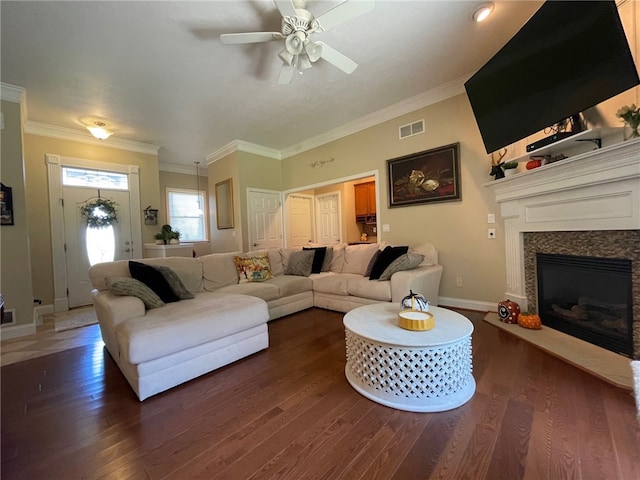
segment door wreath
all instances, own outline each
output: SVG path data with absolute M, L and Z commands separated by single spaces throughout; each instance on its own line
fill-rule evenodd
M 101 198 L 96 198 L 89 201 L 82 206 L 80 210 L 82 217 L 86 219 L 88 228 L 104 228 L 112 225 L 118 222 L 117 217 L 117 208 L 118 204 L 113 200 Z

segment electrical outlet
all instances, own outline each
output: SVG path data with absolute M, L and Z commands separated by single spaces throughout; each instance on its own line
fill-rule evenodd
M 495 239 L 496 237 L 496 230 L 493 228 L 489 228 L 488 231 L 488 238 L 491 239 Z
M 382 227 L 382 231 L 385 232 L 389 232 L 390 230 L 390 225 L 388 224 L 383 224 Z
M 456 287 L 463 287 L 463 280 L 461 276 L 456 276 Z
M 489 213 L 487 217 L 487 222 L 490 224 L 494 224 L 495 222 L 495 214 L 493 213 Z

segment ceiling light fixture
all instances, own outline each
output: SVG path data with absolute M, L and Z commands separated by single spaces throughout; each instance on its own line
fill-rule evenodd
M 105 127 L 107 127 L 105 123 L 99 121 L 95 121 L 92 125 L 87 126 L 87 128 L 95 138 L 102 140 L 106 139 L 111 136 L 113 132 L 108 131 Z
M 493 2 L 488 2 L 482 4 L 477 7 L 472 16 L 473 20 L 479 23 L 485 20 L 493 11 L 495 6 Z

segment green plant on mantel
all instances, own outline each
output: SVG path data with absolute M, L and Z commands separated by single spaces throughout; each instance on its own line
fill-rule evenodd
M 169 244 L 172 239 L 179 240 L 181 236 L 181 232 L 177 230 L 173 230 L 171 226 L 167 224 L 162 226 L 161 231 L 154 235 L 154 239 L 159 241 L 161 240 L 165 244 Z

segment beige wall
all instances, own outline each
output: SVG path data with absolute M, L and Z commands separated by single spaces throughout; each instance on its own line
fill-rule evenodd
M 481 185 L 490 180 L 488 157 L 485 152 L 466 95 L 460 95 L 450 99 L 287 159 L 283 160 L 283 180 L 285 190 L 378 169 L 379 181 L 380 209 L 378 216 L 380 225 L 389 224 L 389 233 L 378 232 L 378 240 L 398 244 L 414 245 L 426 242 L 434 243 L 440 252 L 440 260 L 445 268 L 440 292 L 442 296 L 479 301 L 498 302 L 505 291 L 505 273 L 504 246 L 501 223 L 496 224 L 497 240 L 487 239 L 487 213 L 500 214 L 491 192 Z M 397 208 L 388 208 L 386 160 L 456 142 L 460 145 L 461 186 L 462 201 Z M 398 140 L 398 126 L 425 119 L 426 133 L 402 140 Z M 321 169 L 315 169 L 310 166 L 315 160 L 335 158 Z M 455 276 L 463 276 L 464 287 L 455 287 Z
M 201 175 L 196 178 L 194 166 L 194 175 L 162 171 L 159 172 L 159 180 L 160 202 L 151 208 L 158 208 L 158 224 L 155 230 L 155 234 L 159 232 L 162 225 L 166 223 L 168 218 L 167 201 L 167 188 L 173 188 L 190 190 L 194 190 L 199 186 L 200 191 L 205 192 L 205 199 L 209 198 L 208 180 L 207 176 Z M 210 241 L 205 242 L 196 242 L 194 248 L 197 256 L 205 255 L 211 252 Z M 205 216 L 208 225 L 209 220 L 208 211 L 208 204 L 205 207 Z M 142 205 L 143 210 L 148 205 Z
M 214 162 L 208 165 L 208 178 L 210 187 L 209 206 L 209 223 L 211 248 L 214 253 L 222 252 L 238 251 L 242 250 L 242 243 L 243 233 L 241 225 L 241 215 L 238 201 L 240 189 L 238 169 L 238 157 L 241 152 L 234 152 L 225 157 Z M 234 209 L 234 228 L 218 230 L 217 225 L 215 190 L 215 184 L 230 178 L 232 179 L 232 190 Z
M 14 309 L 14 320 L 17 325 L 25 325 L 33 322 L 33 305 L 32 278 L 29 253 L 29 225 L 27 220 L 28 214 L 26 206 L 25 182 L 23 166 L 21 120 L 20 104 L 11 102 L 1 101 L 1 110 L 4 115 L 4 129 L 0 130 L 1 155 L 0 170 L 0 181 L 7 187 L 12 187 L 14 225 L 7 225 L 0 227 L 0 249 L 1 253 L 0 274 L 0 291 L 4 297 L 6 310 Z
M 26 200 L 31 242 L 30 247 L 32 265 L 33 287 L 33 295 L 45 304 L 53 304 L 53 275 L 50 218 L 49 211 L 47 168 L 45 162 L 45 155 L 49 154 L 123 165 L 134 165 L 139 167 L 140 191 L 140 202 L 141 208 L 151 205 L 160 205 L 158 162 L 156 155 L 145 154 L 65 140 L 26 134 L 24 138 L 24 150 L 27 196 Z M 141 210 L 142 238 L 144 243 L 151 243 L 157 227 L 144 225 L 143 214 Z

